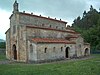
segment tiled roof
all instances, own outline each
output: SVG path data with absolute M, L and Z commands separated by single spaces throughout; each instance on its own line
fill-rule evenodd
M 6 34 L 10 29 L 10 28 L 4 33 Z
M 32 14 L 20 12 L 20 14 L 30 16 L 42 18 L 50 20 L 59 22 L 67 24 L 67 22 L 61 20 L 57 20 L 49 17 L 50 18 L 45 17 Z
M 68 36 L 65 38 L 78 38 L 78 36 Z
M 75 42 L 66 40 L 64 39 L 59 39 L 47 38 L 33 38 L 32 41 L 36 43 L 58 43 L 71 44 L 75 44 Z
M 90 43 L 84 43 L 84 45 L 90 45 Z
M 52 30 L 57 31 L 70 33 L 75 34 L 79 34 L 79 33 L 71 31 L 61 30 L 56 29 L 52 28 L 48 28 L 40 27 L 29 25 L 28 25 L 25 27 L 31 28 L 35 28 L 48 30 Z

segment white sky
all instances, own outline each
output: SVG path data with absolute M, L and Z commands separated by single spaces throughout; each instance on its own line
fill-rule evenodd
M 0 39 L 5 39 L 5 34 L 6 30 L 10 27 L 9 22 L 10 24 L 9 20 L 9 16 L 12 14 L 10 12 L 0 9 Z

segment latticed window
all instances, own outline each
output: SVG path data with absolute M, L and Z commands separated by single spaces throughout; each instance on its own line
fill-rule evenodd
M 41 25 L 44 26 L 44 24 Z

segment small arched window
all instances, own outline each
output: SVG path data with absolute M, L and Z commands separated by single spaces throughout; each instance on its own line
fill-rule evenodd
M 54 47 L 53 47 L 53 51 L 54 53 L 56 48 Z
M 41 25 L 44 26 L 44 24 Z
M 44 51 L 45 54 L 47 52 L 47 48 L 45 48 Z
M 56 28 L 57 30 L 58 26 L 56 26 Z
M 61 53 L 63 51 L 63 47 L 61 47 Z
M 50 24 L 50 29 L 52 27 Z
M 62 29 L 63 31 L 63 26 Z

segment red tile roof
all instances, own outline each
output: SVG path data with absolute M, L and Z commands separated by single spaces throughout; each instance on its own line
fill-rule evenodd
M 32 41 L 38 43 L 58 43 L 71 44 L 75 44 L 75 42 L 66 40 L 64 39 L 58 39 L 46 38 L 33 38 Z
M 68 36 L 65 38 L 78 38 L 78 36 Z
M 34 26 L 30 25 L 32 26 L 28 25 L 25 27 L 31 28 L 35 28 L 48 30 L 52 30 L 57 31 L 70 33 L 75 34 L 79 34 L 79 33 L 71 31 L 61 30 L 56 29 L 52 28 L 47 28 Z
M 32 14 L 20 12 L 20 14 L 30 16 L 42 18 L 50 20 L 59 22 L 67 24 L 67 22 L 61 20 L 57 20 L 52 18 L 49 18 L 45 17 Z
M 10 28 L 4 33 L 6 34 L 10 29 Z

